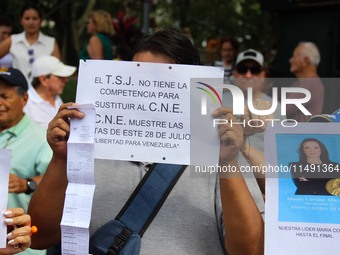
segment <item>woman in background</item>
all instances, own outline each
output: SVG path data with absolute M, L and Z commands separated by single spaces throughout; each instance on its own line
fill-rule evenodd
M 239 46 L 237 41 L 232 37 L 226 37 L 222 39 L 221 43 L 220 52 L 221 60 L 219 61 L 215 61 L 215 66 L 222 66 L 224 69 L 224 83 L 227 84 L 232 84 L 233 82 L 233 70 L 235 66 L 236 56 L 237 58 Z
M 113 24 L 111 15 L 107 12 L 102 10 L 98 10 L 92 12 L 89 16 L 87 23 L 87 33 L 91 35 L 89 41 L 80 53 L 80 59 L 98 59 L 113 60 L 113 53 L 111 37 L 113 36 L 114 32 Z
M 52 55 L 60 59 L 61 57 L 59 48 L 55 38 L 45 35 L 40 31 L 43 18 L 42 11 L 35 5 L 31 3 L 27 3 L 22 9 L 20 13 L 20 23 L 24 31 L 21 33 L 12 35 L 0 44 L 0 58 L 4 56 L 8 53 L 11 53 L 13 57 L 13 67 L 19 69 L 23 73 L 30 84 L 31 78 L 31 68 L 34 61 L 37 58 L 44 55 Z

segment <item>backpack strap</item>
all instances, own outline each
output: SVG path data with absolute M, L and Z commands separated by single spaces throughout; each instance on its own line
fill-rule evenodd
M 123 207 L 114 220 L 112 220 L 102 226 L 91 236 L 90 243 L 90 250 L 92 254 L 111 255 L 125 254 L 126 255 L 139 254 L 142 236 L 155 217 L 178 180 L 186 168 L 186 165 L 162 164 L 152 164 L 149 169 L 135 189 L 128 200 Z
M 185 165 L 165 164 L 158 163 L 152 165 L 142 179 L 124 206 L 116 217 L 116 219 L 125 225 L 129 229 L 142 236 L 162 206 L 171 191 L 184 171 L 186 167 Z

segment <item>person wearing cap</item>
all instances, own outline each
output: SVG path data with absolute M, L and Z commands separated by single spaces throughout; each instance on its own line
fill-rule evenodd
M 28 99 L 28 84 L 23 74 L 17 69 L 11 67 L 0 69 L 0 148 L 5 149 L 12 149 L 12 154 L 11 165 L 8 188 L 8 208 L 23 208 L 26 213 L 32 194 L 36 189 L 39 184 L 52 156 L 52 152 L 46 140 L 46 130 L 39 126 L 28 117 L 23 111 L 23 109 Z M 45 251 L 33 251 L 29 249 L 20 254 L 45 254 Z
M 68 78 L 76 72 L 76 67 L 66 65 L 60 61 L 60 60 L 53 56 L 46 55 L 39 58 L 33 63 L 32 70 L 33 81 L 32 82 L 32 87 L 28 91 L 29 98 L 24 110 L 24 111 L 30 118 L 41 126 L 47 129 L 48 124 L 56 114 L 59 108 L 63 103 L 63 102 L 60 96 L 63 91 Z
M 269 109 L 272 103 L 272 98 L 263 92 L 265 87 L 265 80 L 266 74 L 264 68 L 264 59 L 263 55 L 259 52 L 253 49 L 248 49 L 241 52 L 237 55 L 234 71 L 233 69 L 234 83 L 243 93 L 245 100 L 248 100 L 248 88 L 252 88 L 252 99 L 254 108 L 261 110 L 262 109 Z M 233 103 L 233 97 L 229 90 L 223 92 L 223 105 L 228 107 L 232 107 Z M 275 111 L 271 117 L 273 117 L 276 119 L 283 119 L 280 113 L 280 104 L 278 103 Z M 262 136 L 261 140 L 263 141 L 263 133 Z
M 263 90 L 265 80 L 264 59 L 263 55 L 259 52 L 253 49 L 247 49 L 247 50 L 240 52 L 237 56 L 233 73 L 234 78 L 233 82 L 243 93 L 246 100 L 247 100 L 247 89 L 252 87 L 253 91 L 252 97 L 254 106 L 257 109 L 266 109 L 270 108 L 272 99 L 269 96 L 262 92 Z M 265 179 L 263 173 L 253 173 L 242 173 L 240 177 L 235 180 L 229 178 L 224 182 L 238 182 L 234 186 L 235 193 L 238 192 L 244 195 L 244 199 L 251 201 L 256 204 L 257 210 L 253 217 L 249 218 L 248 221 L 256 220 L 258 225 L 263 230 L 264 222 L 262 218 L 264 216 L 265 210 L 264 204 L 265 188 Z M 263 133 L 250 133 L 246 131 L 247 127 L 244 127 L 244 133 L 245 135 L 244 144 L 238 155 L 238 164 L 244 167 L 255 166 L 260 166 L 264 164 L 264 137 Z M 233 103 L 233 99 L 232 94 L 228 91 L 224 91 L 223 96 L 223 106 L 232 107 Z M 245 116 L 240 116 L 240 122 L 243 118 L 248 119 L 258 119 L 262 117 L 258 116 L 254 116 L 245 106 Z M 278 104 L 277 111 L 273 112 L 273 116 L 263 116 L 269 119 L 283 119 L 279 112 L 280 107 Z M 263 241 L 260 241 L 262 246 L 258 248 L 263 250 Z M 243 201 L 238 201 L 241 206 Z M 238 200 L 237 195 L 233 199 Z M 240 215 L 244 212 L 240 209 Z M 258 233 L 262 232 L 260 229 Z
M 248 49 L 239 53 L 236 58 L 235 67 L 233 71 L 234 83 L 243 93 L 246 101 L 248 95 L 247 89 L 252 87 L 252 98 L 255 109 L 270 109 L 272 98 L 263 92 L 266 74 L 264 68 L 264 57 L 259 51 L 252 49 Z M 249 158 L 251 158 L 250 152 L 255 151 L 264 152 L 264 137 L 263 133 L 255 133 L 257 134 L 248 133 L 249 136 L 247 137 L 248 145 L 243 147 L 247 149 L 242 150 L 242 155 L 240 155 L 240 164 L 244 165 L 248 165 Z M 228 91 L 224 91 L 223 96 L 223 106 L 232 107 L 233 101 L 232 94 Z M 265 116 L 269 119 L 282 119 L 285 117 L 280 115 L 280 105 L 279 103 L 273 116 Z M 250 116 L 250 119 L 258 119 L 260 116 L 253 116 L 253 114 L 248 111 L 249 113 L 245 112 Z M 258 179 L 262 182 L 262 178 Z M 263 187 L 263 184 L 259 185 Z
M 310 91 L 311 95 L 311 98 L 308 102 L 304 103 L 304 107 L 313 115 L 317 115 L 322 113 L 323 106 L 324 100 L 324 87 L 317 73 L 317 68 L 320 61 L 320 54 L 318 48 L 314 43 L 310 42 L 301 42 L 295 48 L 292 56 L 289 61 L 290 65 L 290 72 L 294 74 L 298 79 L 298 81 L 293 83 L 292 87 L 304 88 Z M 286 109 L 287 113 L 287 118 L 295 120 L 299 122 L 307 122 L 310 117 L 306 115 L 298 108 L 293 104 L 289 104 Z M 301 93 L 287 93 L 287 99 L 291 99 L 300 98 L 303 96 Z
M 253 98 L 262 98 L 268 100 L 272 100 L 269 98 L 264 96 L 262 92 L 264 81 L 265 75 L 265 71 L 263 67 L 264 61 L 263 55 L 259 52 L 253 49 L 249 49 L 239 53 L 236 59 L 235 67 L 233 73 L 235 81 L 234 82 L 243 92 L 246 98 L 247 94 L 247 88 L 252 87 L 253 89 Z

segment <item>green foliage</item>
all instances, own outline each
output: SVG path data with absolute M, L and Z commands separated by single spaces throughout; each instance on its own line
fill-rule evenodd
M 210 38 L 218 38 L 226 35 L 233 36 L 241 42 L 241 49 L 250 47 L 259 49 L 265 52 L 270 50 L 272 46 L 273 24 L 275 24 L 272 14 L 261 12 L 259 0 L 158 0 L 150 7 L 150 31 L 154 30 L 158 27 L 165 26 L 174 26 L 180 29 L 186 26 L 190 28 L 196 47 L 201 48 Z M 84 27 L 86 20 L 80 20 L 88 8 L 108 10 L 115 19 L 120 11 L 124 11 L 128 17 L 135 16 L 139 17 L 139 23 L 135 25 L 141 30 L 142 25 L 144 0 L 91 0 L 87 1 L 79 0 L 30 0 L 41 6 L 45 14 L 46 19 L 52 22 L 46 24 L 56 24 L 53 26 L 45 26 L 43 30 L 48 34 L 56 37 L 63 52 L 63 57 L 68 63 L 75 64 L 77 63 L 78 52 L 87 39 L 86 31 L 84 31 Z M 18 19 L 21 6 L 28 1 L 18 0 L 1 0 L 0 5 L 1 11 L 12 15 L 16 22 L 16 32 L 21 30 Z
M 70 78 L 65 86 L 64 90 L 61 96 L 62 99 L 65 103 L 70 102 L 75 102 L 76 96 L 77 83 L 77 79 L 75 77 L 71 77 L 73 78 Z
M 235 37 L 241 42 L 240 46 L 241 50 L 250 47 L 262 50 L 267 60 L 273 43 L 273 29 L 275 25 L 273 15 L 268 13 L 262 13 L 258 0 L 156 0 L 154 4 L 150 6 L 149 21 L 151 32 L 162 26 L 174 26 L 178 28 L 189 27 L 195 44 L 201 51 L 204 60 L 206 53 L 203 45 L 211 38 L 220 38 L 226 35 Z M 33 2 L 39 5 L 43 11 L 46 25 L 42 29 L 45 33 L 56 37 L 63 54 L 63 62 L 78 66 L 78 52 L 88 38 L 85 30 L 86 14 L 92 9 L 103 9 L 109 12 L 117 20 L 119 13 L 123 11 L 126 18 L 137 17 L 139 21 L 134 24 L 134 29 L 127 32 L 124 25 L 118 33 L 118 40 L 115 41 L 117 49 L 123 48 L 129 52 L 128 47 L 132 48 L 137 37 L 130 33 L 140 34 L 142 26 L 144 0 L 70 0 L 0 0 L 0 14 L 10 14 L 15 22 L 14 32 L 22 31 L 19 21 L 19 13 L 23 5 L 27 2 Z M 75 100 L 76 84 L 76 78 L 69 81 L 62 96 L 65 102 Z

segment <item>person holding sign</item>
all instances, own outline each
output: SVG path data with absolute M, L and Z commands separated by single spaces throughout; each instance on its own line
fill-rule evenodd
M 140 254 L 224 254 L 225 243 L 216 230 L 216 216 L 218 217 L 218 227 L 222 228 L 220 221 L 220 215 L 216 215 L 215 207 L 220 207 L 221 200 L 216 195 L 219 191 L 218 176 L 214 174 L 200 178 L 191 178 L 189 166 L 183 173 L 160 210 L 143 236 Z M 62 217 L 67 183 L 67 141 L 70 130 L 69 120 L 73 118 L 81 119 L 85 114 L 74 108 L 68 108 L 75 103 L 68 103 L 61 106 L 58 113 L 50 123 L 48 129 L 47 139 L 53 151 L 53 156 L 46 173 L 31 201 L 28 211 L 40 231 L 32 239 L 32 247 L 41 249 L 58 244 L 61 240 L 61 233 L 60 222 Z M 90 229 L 90 235 L 109 221 L 114 219 L 146 172 L 144 165 L 138 162 L 99 160 L 95 160 L 95 168 L 96 188 L 93 202 Z M 133 61 L 144 62 L 196 65 L 200 63 L 199 54 L 188 38 L 177 30 L 165 29 L 159 31 L 143 40 L 138 47 L 133 57 Z M 240 208 L 239 203 L 244 206 L 246 200 L 254 206 L 247 205 L 247 214 L 242 214 L 242 218 L 256 213 L 260 215 L 248 192 L 235 194 L 231 187 L 238 178 L 229 183 L 229 178 L 220 183 L 223 186 L 227 185 L 231 188 L 220 189 L 229 193 L 224 196 L 236 197 L 225 202 L 237 204 L 224 207 L 223 214 L 232 217 L 226 222 L 224 232 L 229 237 L 226 248 L 231 254 L 249 254 L 253 244 L 257 245 L 258 237 L 253 235 L 248 238 L 249 229 L 253 229 L 254 220 L 246 220 L 239 224 L 233 224 Z M 243 129 L 238 125 L 226 125 L 219 128 L 221 141 L 220 154 L 220 164 L 229 164 L 238 168 L 236 157 L 243 144 Z M 214 113 L 214 117 L 235 118 L 229 109 L 222 108 Z M 251 244 L 243 246 L 239 245 L 245 239 Z M 242 186 L 246 191 L 248 186 Z M 245 201 L 242 196 L 247 196 Z M 46 214 L 47 209 L 50 213 Z
M 246 254 L 263 255 L 264 251 L 264 221 L 262 217 L 262 213 L 258 207 L 254 190 L 251 183 L 244 177 L 240 171 L 238 160 L 240 152 L 247 148 L 243 128 L 239 125 L 224 125 L 219 127 L 221 141 L 219 165 L 225 167 L 237 169 L 237 171 L 231 172 L 220 172 L 219 177 L 221 200 L 222 218 L 224 229 L 223 240 L 228 255 L 241 255 Z M 250 165 L 260 165 L 264 163 L 264 157 L 262 152 L 252 148 L 247 152 Z M 236 117 L 232 115 L 232 110 L 229 108 L 220 108 L 213 113 L 213 117 L 224 116 L 229 121 L 237 121 Z
M 31 219 L 29 215 L 24 213 L 24 210 L 21 208 L 10 208 L 3 212 L 5 219 L 4 221 L 8 228 L 10 232 L 7 234 L 7 238 L 8 242 L 7 243 L 6 248 L 0 248 L 0 255 L 9 255 L 18 253 L 23 251 L 30 247 L 31 241 Z

